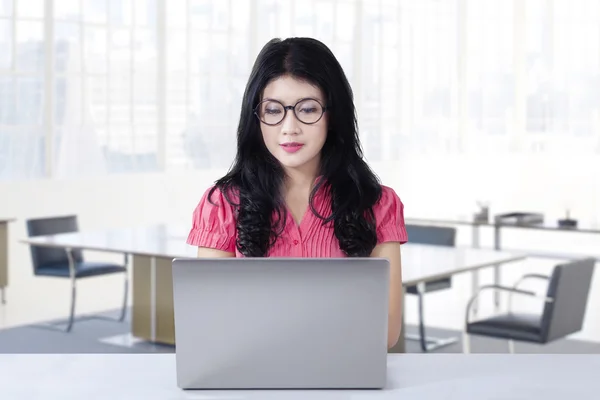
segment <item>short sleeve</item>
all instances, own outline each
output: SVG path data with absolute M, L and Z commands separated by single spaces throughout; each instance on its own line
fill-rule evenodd
M 380 200 L 374 208 L 375 220 L 376 218 L 378 244 L 386 242 L 399 242 L 402 244 L 408 242 L 408 236 L 406 230 L 404 219 L 404 206 L 399 197 L 393 189 L 382 185 L 382 194 Z
M 188 244 L 199 247 L 205 247 L 235 253 L 236 233 L 236 224 L 233 206 L 228 202 L 223 194 L 219 189 L 215 189 L 209 200 L 210 187 L 204 194 L 193 212 L 192 219 L 192 226 L 187 239 Z

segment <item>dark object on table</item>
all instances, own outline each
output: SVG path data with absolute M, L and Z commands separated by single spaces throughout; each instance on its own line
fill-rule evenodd
M 577 220 L 575 219 L 571 219 L 570 216 L 570 212 L 568 209 L 566 212 L 566 217 L 563 219 L 559 219 L 558 222 L 558 226 L 562 228 L 576 228 L 577 226 Z
M 562 228 L 577 228 L 577 220 L 573 219 L 559 219 L 558 222 L 558 226 Z
M 499 214 L 495 216 L 495 221 L 497 224 L 512 225 L 531 225 L 540 224 L 544 222 L 544 218 L 543 214 L 539 213 L 527 212 L 510 212 L 512 213 Z

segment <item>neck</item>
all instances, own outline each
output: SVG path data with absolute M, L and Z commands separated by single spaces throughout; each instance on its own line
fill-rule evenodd
M 294 191 L 303 191 L 310 192 L 319 173 L 319 169 L 312 166 L 303 166 L 302 168 L 286 169 L 285 189 L 287 192 Z

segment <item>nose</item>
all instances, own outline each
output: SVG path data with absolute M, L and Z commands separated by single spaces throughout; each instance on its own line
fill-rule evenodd
M 294 113 L 293 109 L 288 109 L 285 117 L 282 123 L 282 127 L 281 132 L 286 135 L 292 135 L 299 134 L 301 130 L 300 129 L 300 123 L 296 117 Z

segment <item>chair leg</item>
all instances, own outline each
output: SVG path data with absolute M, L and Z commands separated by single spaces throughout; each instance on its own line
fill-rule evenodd
M 71 277 L 71 284 L 72 288 L 71 293 L 71 303 L 69 320 L 68 324 L 66 328 L 66 332 L 70 332 L 72 328 L 74 320 L 75 309 L 76 299 L 76 279 L 73 277 Z
M 65 324 L 62 322 L 52 323 L 37 325 L 41 328 L 62 331 L 68 333 L 71 331 L 75 321 L 76 299 L 77 294 L 76 285 L 76 279 L 73 275 L 71 278 L 71 300 L 69 317 L 66 328 L 60 328 L 57 326 Z M 112 321 L 117 321 L 121 322 L 125 319 L 127 308 L 128 291 L 129 283 L 127 272 L 125 272 L 124 293 L 123 304 L 119 318 L 96 315 L 85 316 L 77 319 L 79 321 L 83 320 L 98 319 Z
M 422 352 L 428 352 L 431 346 L 428 345 L 428 341 L 434 343 L 434 347 L 436 347 L 437 338 L 430 340 L 429 341 L 426 335 L 424 322 L 423 311 L 423 295 L 421 291 L 417 291 L 418 309 L 418 329 L 419 333 L 417 335 L 411 334 L 405 334 L 405 340 L 419 341 Z
M 420 344 L 421 350 L 425 353 L 436 350 L 443 347 L 459 342 L 459 338 L 457 337 L 442 338 L 434 337 L 429 337 L 426 335 L 424 319 L 424 287 L 420 287 L 417 293 L 418 299 L 419 335 L 405 334 L 405 340 L 418 341 Z

